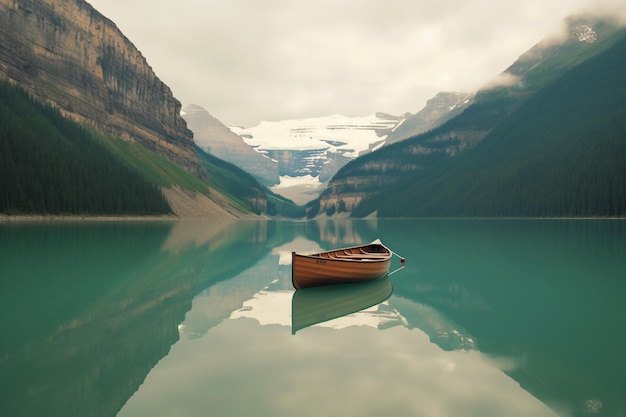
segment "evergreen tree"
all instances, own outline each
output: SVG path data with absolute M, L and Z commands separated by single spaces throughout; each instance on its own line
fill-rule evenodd
M 90 133 L 82 127 L 62 117 L 58 111 L 35 101 L 22 90 L 5 82 L 0 82 L 0 213 L 21 214 L 145 215 L 171 213 L 171 208 L 157 186 L 149 182 L 133 169 L 118 159 L 101 143 L 92 137 Z

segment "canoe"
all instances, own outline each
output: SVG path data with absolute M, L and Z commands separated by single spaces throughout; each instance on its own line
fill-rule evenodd
M 348 284 L 301 289 L 294 292 L 292 299 L 292 334 L 307 327 L 360 311 L 381 303 L 388 299 L 393 291 L 392 283 L 389 277 L 382 278 L 357 285 Z
M 392 251 L 383 245 L 378 239 L 373 242 L 365 245 L 336 249 L 310 255 L 303 255 L 292 252 L 292 285 L 297 289 L 326 285 L 354 283 L 378 279 L 388 274 L 392 256 Z

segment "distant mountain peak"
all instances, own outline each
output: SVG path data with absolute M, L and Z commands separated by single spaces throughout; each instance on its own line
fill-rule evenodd
M 425 132 L 434 128 L 444 123 L 462 112 L 465 108 L 469 106 L 473 100 L 474 94 L 466 92 L 440 92 L 432 98 L 428 100 L 426 106 L 418 112 L 414 114 L 407 114 L 403 115 L 405 121 L 395 129 L 388 135 L 386 144 L 390 144 Z
M 379 112 L 369 116 L 351 117 L 335 114 L 322 117 L 305 118 L 276 121 L 262 121 L 256 126 L 248 128 L 233 125 L 229 128 L 247 143 L 251 148 L 278 164 L 280 183 L 271 190 L 277 193 L 286 196 L 296 202 L 303 204 L 317 197 L 321 191 L 321 187 L 345 164 L 363 154 L 379 148 L 385 144 L 388 135 L 404 121 L 404 117 Z
M 276 163 L 251 149 L 244 141 L 242 137 L 238 136 L 201 106 L 191 104 L 182 109 L 181 114 L 191 131 L 193 131 L 195 143 L 205 151 L 219 158 L 232 163 L 238 166 L 254 176 L 265 184 L 275 184 L 279 181 Z
M 360 117 L 348 117 L 336 114 L 324 117 L 307 118 L 286 120 L 275 122 L 263 121 L 253 128 L 242 128 L 238 126 L 230 126 L 231 130 L 245 139 L 247 143 L 258 151 L 266 154 L 270 151 L 279 150 L 321 150 L 341 154 L 349 158 L 356 158 L 360 154 L 371 150 L 371 145 L 385 140 L 386 135 L 392 131 L 404 118 L 383 113 L 377 113 L 373 115 Z

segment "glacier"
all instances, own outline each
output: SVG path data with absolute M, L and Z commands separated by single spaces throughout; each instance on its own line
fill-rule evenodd
M 361 155 L 372 151 L 384 145 L 388 134 L 397 128 L 404 120 L 404 116 L 394 116 L 382 113 L 377 113 L 368 116 L 354 117 L 338 115 L 277 121 L 262 121 L 256 126 L 248 128 L 234 125 L 228 126 L 232 132 L 244 139 L 245 143 L 264 156 L 278 162 L 280 183 L 272 187 L 273 191 L 293 200 L 296 204 L 303 204 L 316 198 L 323 190 L 326 184 L 343 165 Z

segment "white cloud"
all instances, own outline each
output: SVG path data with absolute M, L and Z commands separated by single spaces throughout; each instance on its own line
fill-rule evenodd
M 176 2 L 161 0 L 90 0 L 91 4 L 116 23 L 142 52 L 157 74 L 184 104 L 199 104 L 223 122 L 253 126 L 260 121 L 337 114 L 360 116 L 380 111 L 395 114 L 419 111 L 428 99 L 440 91 L 455 90 L 475 91 L 509 66 L 516 58 L 543 38 L 558 30 L 561 20 L 584 9 L 602 10 L 615 1 L 585 0 L 526 1 L 456 0 L 443 2 L 434 0 L 416 2 L 409 0 L 359 0 L 306 2 L 241 0 L 224 1 L 184 0 Z
M 516 76 L 509 73 L 501 73 L 482 87 L 482 89 L 489 89 L 499 87 L 506 87 L 510 86 L 519 85 L 521 82 L 520 78 Z

